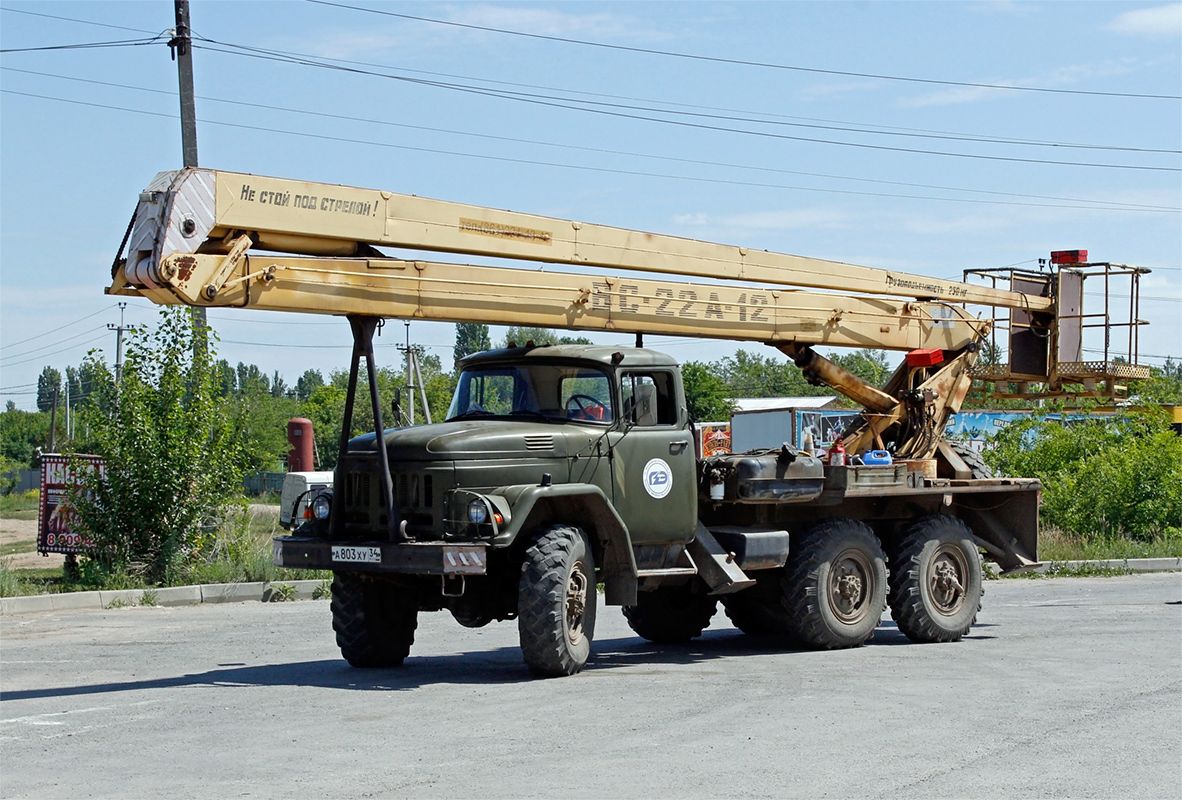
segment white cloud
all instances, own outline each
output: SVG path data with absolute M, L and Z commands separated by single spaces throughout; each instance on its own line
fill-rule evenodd
M 1120 13 L 1107 27 L 1108 30 L 1127 35 L 1155 38 L 1173 38 L 1182 37 L 1182 2 Z
M 607 13 L 572 14 L 552 9 L 477 5 L 462 5 L 451 8 L 447 16 L 450 21 L 471 25 L 513 30 L 549 36 L 575 37 L 591 35 L 618 38 L 647 38 L 652 34 L 644 31 L 636 19 Z
M 1117 61 L 1109 60 L 1092 64 L 1078 64 L 1059 67 L 1044 75 L 1017 79 L 983 79 L 979 82 L 998 86 L 1059 88 L 1073 85 L 1090 78 L 1127 74 L 1132 71 L 1133 63 L 1130 58 Z M 919 96 L 900 100 L 900 106 L 910 108 L 967 103 L 994 98 L 1009 93 L 1002 89 L 969 86 L 943 89 Z
M 821 208 L 807 208 L 786 210 L 764 211 L 716 217 L 703 213 L 694 213 L 675 216 L 674 221 L 678 226 L 700 227 L 709 227 L 726 230 L 793 230 L 809 228 L 835 229 L 845 227 L 848 217 L 844 212 Z
M 574 14 L 552 9 L 505 7 L 490 5 L 457 5 L 438 8 L 425 16 L 459 24 L 518 31 L 546 36 L 614 41 L 650 42 L 667 40 L 669 35 L 646 27 L 638 20 L 629 16 L 606 13 Z M 359 57 L 404 55 L 440 47 L 455 47 L 457 39 L 471 40 L 480 37 L 493 37 L 511 47 L 513 39 L 495 33 L 416 21 L 371 17 L 365 21 L 373 23 L 365 27 L 326 29 L 313 32 L 298 42 L 284 42 L 288 47 L 330 58 L 355 59 Z

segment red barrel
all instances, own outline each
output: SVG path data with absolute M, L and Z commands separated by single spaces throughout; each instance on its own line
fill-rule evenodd
M 292 449 L 288 452 L 288 470 L 294 472 L 312 471 L 315 470 L 313 456 L 314 449 L 313 424 L 308 418 L 294 418 L 289 421 L 287 428 L 287 440 Z

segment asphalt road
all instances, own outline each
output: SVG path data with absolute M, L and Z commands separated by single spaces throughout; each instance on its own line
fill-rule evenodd
M 990 582 L 978 627 L 962 644 L 913 646 L 887 621 L 866 648 L 835 652 L 796 651 L 738 633 L 720 612 L 704 638 L 691 645 L 657 648 L 633 636 L 616 609 L 601 610 L 593 663 L 579 677 L 531 680 L 520 659 L 512 622 L 465 630 L 443 614 L 421 614 L 418 643 L 402 670 L 357 671 L 338 659 L 326 601 L 22 615 L 0 619 L 0 793 L 1 797 L 600 797 L 1179 797 L 1182 782 L 1182 575 L 1170 574 L 1112 578 Z

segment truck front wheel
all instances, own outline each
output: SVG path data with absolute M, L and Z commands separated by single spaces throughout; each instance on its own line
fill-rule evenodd
M 525 662 L 534 674 L 544 677 L 566 676 L 579 672 L 588 661 L 594 632 L 597 598 L 594 558 L 585 534 L 577 527 L 557 525 L 547 529 L 535 538 L 527 550 L 518 589 L 518 622 L 520 642 Z
M 364 580 L 357 573 L 336 572 L 332 583 L 331 608 L 337 643 L 343 656 L 351 666 L 361 668 L 391 667 L 401 665 L 409 652 L 417 625 L 417 606 L 406 590 L 394 585 L 374 580 Z
M 623 613 L 633 631 L 643 638 L 656 643 L 673 643 L 686 642 L 700 635 L 710 622 L 717 609 L 717 598 L 693 592 L 690 584 L 678 586 L 664 587 L 650 591 L 638 592 L 637 605 L 623 608 Z
M 817 647 L 828 649 L 855 647 L 862 645 L 872 636 L 886 607 L 887 575 L 884 553 L 874 532 L 864 523 L 850 519 L 831 519 L 817 524 L 797 541 L 784 574 L 784 604 L 791 618 L 795 633 L 803 640 Z
M 981 559 L 970 530 L 961 520 L 951 516 L 933 515 L 920 520 L 910 527 L 897 547 L 892 549 L 889 601 L 893 617 L 899 629 L 912 641 L 924 643 L 958 641 L 967 633 L 975 621 L 983 592 Z

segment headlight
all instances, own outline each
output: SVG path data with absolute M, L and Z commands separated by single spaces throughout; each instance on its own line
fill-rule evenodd
M 318 520 L 324 520 L 328 518 L 331 510 L 331 504 L 332 498 L 330 494 L 322 493 L 314 498 L 311 503 L 311 509 L 313 517 Z
M 489 515 L 487 506 L 484 501 L 478 499 L 470 502 L 468 506 L 468 517 L 469 521 L 475 524 L 482 524 L 487 522 Z

